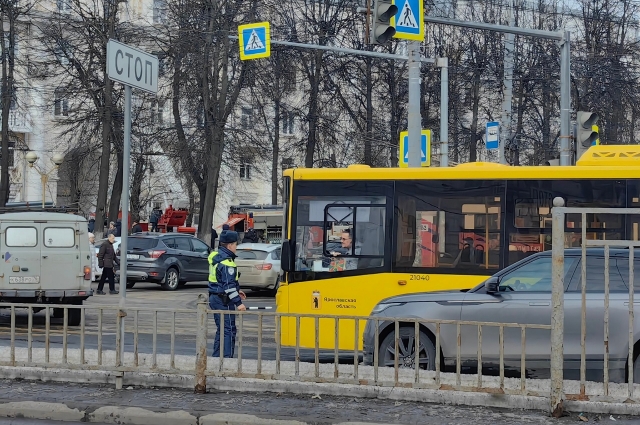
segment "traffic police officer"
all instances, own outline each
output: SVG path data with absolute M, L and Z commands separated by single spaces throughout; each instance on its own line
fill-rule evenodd
M 238 240 L 238 232 L 225 230 L 219 236 L 219 249 L 211 253 L 208 258 L 209 264 L 209 305 L 212 310 L 239 311 L 244 311 L 247 309 L 242 302 L 246 297 L 245 293 L 239 289 L 237 266 L 234 262 Z M 236 330 L 235 321 L 235 314 L 224 314 L 224 357 L 233 357 L 235 345 Z M 220 354 L 220 314 L 214 314 L 214 320 L 217 328 L 214 341 L 213 356 L 218 358 Z

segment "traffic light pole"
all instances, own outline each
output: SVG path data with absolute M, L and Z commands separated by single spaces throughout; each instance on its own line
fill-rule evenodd
M 420 70 L 420 42 L 416 41 L 411 41 L 407 43 L 408 47 L 408 84 L 409 94 L 408 117 L 408 167 L 420 167 L 422 162 L 421 139 L 422 128 L 420 106 L 420 85 L 421 81 Z
M 546 39 L 558 41 L 561 47 L 560 76 L 561 96 L 560 105 L 561 124 L 560 147 L 560 165 L 565 166 L 571 165 L 571 154 L 570 150 L 571 132 L 571 105 L 570 76 L 570 31 L 550 31 L 531 29 L 486 23 L 461 21 L 453 19 L 436 17 L 432 17 L 424 16 L 424 22 L 462 27 L 481 30 L 485 30 Z

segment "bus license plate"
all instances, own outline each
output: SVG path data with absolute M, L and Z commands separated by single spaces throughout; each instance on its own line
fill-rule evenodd
M 127 254 L 127 259 L 130 260 L 136 260 L 140 258 L 140 255 L 136 254 Z
M 9 283 L 17 284 L 22 283 L 31 284 L 35 284 L 39 283 L 39 276 L 10 276 L 9 279 Z

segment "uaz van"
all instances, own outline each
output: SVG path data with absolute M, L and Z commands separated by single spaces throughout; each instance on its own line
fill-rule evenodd
M 66 304 L 81 305 L 92 293 L 91 286 L 91 255 L 96 255 L 90 249 L 86 219 L 78 215 L 49 212 L 0 213 L 0 303 L 8 303 Z M 80 324 L 81 314 L 80 309 L 68 309 L 68 325 L 75 326 Z M 54 317 L 63 317 L 62 309 L 53 309 Z

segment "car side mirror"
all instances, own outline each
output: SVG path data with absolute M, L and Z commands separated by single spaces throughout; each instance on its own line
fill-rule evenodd
M 293 252 L 291 248 L 291 243 L 289 239 L 284 239 L 282 243 L 281 258 L 281 270 L 286 272 L 290 272 L 294 271 L 293 268 L 294 263 Z
M 499 291 L 499 287 L 500 279 L 497 277 L 491 277 L 485 281 L 485 287 L 487 294 L 491 294 L 498 293 Z

